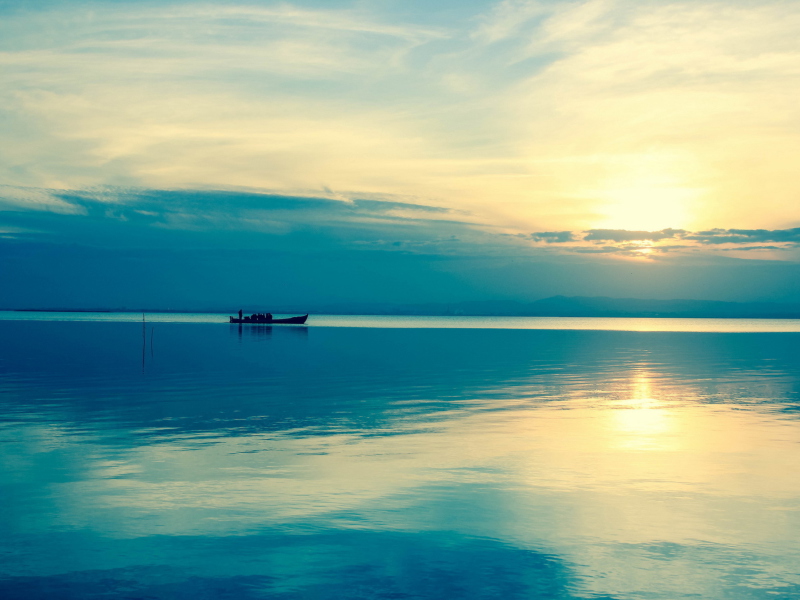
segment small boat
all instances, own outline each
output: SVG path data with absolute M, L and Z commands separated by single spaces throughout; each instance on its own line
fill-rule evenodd
M 305 323 L 309 315 L 307 315 L 285 318 L 272 318 L 271 315 L 262 315 L 244 316 L 240 318 L 232 316 L 228 319 L 230 323 L 247 324 L 297 324 L 301 325 Z

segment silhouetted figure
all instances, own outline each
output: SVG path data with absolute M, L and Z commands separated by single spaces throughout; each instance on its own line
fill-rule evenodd
M 266 313 L 265 318 L 268 320 L 272 320 L 273 316 L 272 313 Z
M 241 308 L 238 312 L 239 318 L 241 321 L 243 314 L 243 312 Z

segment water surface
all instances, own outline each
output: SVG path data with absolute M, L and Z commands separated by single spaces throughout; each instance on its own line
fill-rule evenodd
M 316 598 L 718 598 L 723 599 L 800 598 L 800 460 L 799 333 L 716 330 L 711 322 L 698 332 L 484 327 L 335 326 L 322 321 L 308 327 L 235 326 L 211 322 L 148 320 L 143 340 L 141 317 L 53 320 L 37 312 L 32 319 L 0 318 L 0 598 Z

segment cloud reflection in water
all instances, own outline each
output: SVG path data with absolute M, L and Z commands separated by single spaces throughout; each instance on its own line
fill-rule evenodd
M 17 351 L 3 354 L 3 476 L 9 518 L 2 519 L 6 550 L 23 541 L 30 551 L 10 555 L 0 587 L 61 585 L 90 592 L 98 576 L 124 582 L 126 570 L 157 564 L 172 574 L 134 576 L 155 597 L 169 597 L 167 580 L 188 581 L 187 577 L 245 578 L 249 596 L 333 598 L 342 593 L 452 597 L 529 597 L 539 589 L 544 597 L 773 598 L 797 588 L 794 565 L 800 557 L 799 482 L 790 476 L 799 466 L 796 334 L 713 334 L 558 331 L 311 329 L 304 336 L 278 327 L 269 335 L 231 335 L 227 327 L 163 323 L 153 362 L 143 376 L 138 366 L 135 323 L 2 323 Z M 228 584 L 195 581 L 209 598 Z M 71 554 L 68 560 L 40 550 L 51 545 Z

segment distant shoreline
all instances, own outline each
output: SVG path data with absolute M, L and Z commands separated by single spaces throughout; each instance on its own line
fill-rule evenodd
M 575 297 L 556 296 L 528 302 L 506 300 L 486 301 L 465 301 L 446 303 L 373 303 L 345 302 L 333 304 L 310 302 L 306 305 L 266 303 L 259 306 L 245 302 L 232 308 L 209 307 L 204 309 L 122 308 L 24 308 L 0 309 L 17 312 L 101 313 L 223 314 L 235 314 L 241 308 L 245 314 L 269 311 L 275 314 L 360 315 L 367 316 L 488 317 L 565 317 L 634 318 L 706 318 L 729 319 L 800 319 L 800 303 L 748 302 L 735 302 L 675 299 L 671 300 L 595 297 Z
M 44 309 L 25 308 L 21 309 L 11 309 L 12 312 L 49 312 L 72 313 L 101 313 L 124 312 L 141 312 L 139 311 L 116 311 L 105 309 Z M 156 312 L 162 312 L 161 310 Z
M 764 315 L 760 314 L 744 315 L 683 314 L 641 313 L 598 313 L 528 314 L 433 314 L 429 313 L 347 312 L 335 312 L 322 311 L 310 312 L 311 316 L 318 315 L 363 317 L 420 317 L 443 318 L 449 317 L 460 318 L 576 318 L 610 318 L 629 319 L 633 318 L 652 319 L 715 319 L 738 320 L 756 319 L 773 320 L 800 320 L 800 314 L 782 315 Z M 82 314 L 174 314 L 200 315 L 204 314 L 225 315 L 230 313 L 222 311 L 185 311 L 171 310 L 167 311 L 157 310 L 89 310 L 81 309 L 59 310 L 37 309 L 0 309 L 0 312 L 16 312 Z M 299 311 L 275 311 L 275 315 L 284 315 L 293 314 Z

